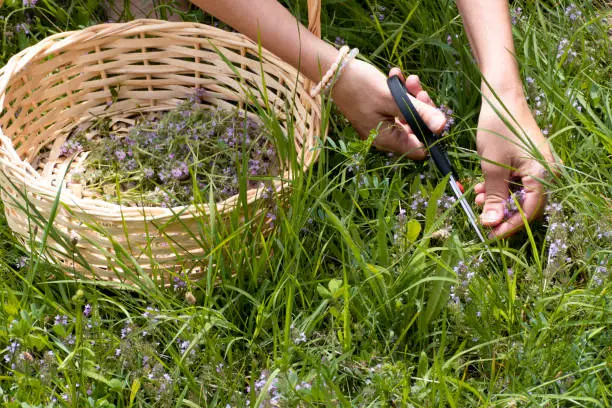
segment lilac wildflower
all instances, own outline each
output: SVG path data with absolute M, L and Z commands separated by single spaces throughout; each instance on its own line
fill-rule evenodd
M 307 340 L 306 336 L 304 332 L 300 332 L 294 339 L 294 343 L 297 344 L 303 343 L 307 341 Z
M 18 32 L 23 32 L 27 35 L 30 34 L 29 28 L 27 24 L 23 23 L 20 23 L 15 26 L 15 30 Z
M 159 309 L 151 307 L 152 306 L 147 306 L 145 310 L 145 312 L 143 312 L 142 316 L 147 319 L 151 319 L 154 323 L 156 321 L 156 317 L 155 313 L 159 312 Z
M 560 42 L 558 46 L 556 58 L 560 60 L 563 55 L 567 55 L 565 62 L 568 63 L 572 62 L 577 56 L 577 52 L 572 49 L 569 41 L 567 38 L 563 38 Z
M 28 257 L 26 257 L 24 256 L 19 259 L 16 265 L 16 266 L 18 269 L 22 269 L 22 268 L 26 267 L 28 261 Z
M 602 260 L 598 266 L 597 266 L 593 275 L 593 280 L 597 286 L 601 286 L 603 284 L 604 280 L 608 275 L 609 274 L 607 266 L 605 265 L 606 261 Z
M 525 191 L 526 190 L 522 189 L 512 194 L 506 200 L 504 208 L 504 219 L 507 219 L 511 217 L 519 211 L 516 202 L 518 202 L 521 206 L 525 198 Z
M 549 215 L 551 215 L 556 214 L 561 212 L 563 208 L 561 204 L 559 203 L 554 202 L 549 204 L 545 207 L 545 212 Z
M 554 258 L 563 251 L 568 248 L 566 243 L 560 239 L 557 239 L 551 243 L 549 249 L 549 259 L 553 259 Z
M 511 10 L 511 16 L 512 24 L 515 25 L 516 25 L 518 21 L 522 19 L 522 8 L 520 7 L 514 8 L 516 9 Z
M 122 161 L 126 158 L 127 155 L 125 151 L 121 150 L 117 150 L 116 152 L 115 150 L 115 155 L 117 159 L 117 160 Z
M 296 391 L 304 390 L 308 390 L 311 389 L 312 385 L 310 383 L 303 381 L 298 384 L 295 386 Z
M 127 323 L 125 327 L 121 329 L 121 339 L 125 339 L 132 331 L 132 327 L 128 324 Z
M 208 92 L 206 89 L 202 88 L 197 88 L 195 92 L 195 95 L 197 99 L 201 102 L 207 99 L 208 97 Z
M 334 43 L 338 46 L 342 46 L 346 44 L 346 41 L 341 37 L 337 36 L 335 39 Z
M 477 258 L 473 257 L 467 263 L 463 261 L 459 261 L 453 269 L 457 276 L 457 279 L 460 284 L 459 286 L 451 285 L 450 292 L 450 303 L 459 306 L 461 303 L 462 296 L 465 300 L 465 302 L 469 302 L 472 300 L 469 296 L 469 284 L 476 275 L 475 269 L 479 267 L 483 262 L 482 258 Z
M 444 210 L 448 210 L 449 209 L 453 206 L 457 199 L 453 196 L 448 195 L 444 195 L 437 201 L 437 205 Z
M 80 142 L 72 139 L 68 139 L 65 143 L 64 142 L 60 148 L 60 156 L 70 156 L 83 150 L 83 148 Z
M 60 325 L 64 326 L 68 325 L 68 316 L 64 315 L 56 315 L 54 319 L 54 325 Z
M 91 309 L 92 309 L 90 304 L 86 304 L 83 311 L 83 315 L 88 318 L 91 313 Z
M 446 41 L 448 45 L 452 45 L 453 42 L 452 37 L 450 34 L 448 34 L 446 40 Z
M 126 163 L 125 168 L 129 171 L 134 171 L 138 166 L 138 164 L 136 160 L 135 159 L 131 159 Z
M 572 3 L 565 9 L 565 15 L 568 16 L 571 21 L 575 21 L 582 15 L 582 11 L 578 10 L 576 5 Z
M 180 353 L 181 355 L 186 353 L 190 345 L 190 343 L 189 341 L 185 341 L 177 340 L 179 344 Z
M 406 209 L 400 207 L 399 213 L 397 217 L 398 218 L 398 222 L 401 226 L 402 225 L 406 222 Z
M 34 7 L 36 4 L 38 0 L 22 0 L 22 3 L 23 7 Z
M 16 341 L 11 341 L 8 346 L 7 349 L 8 353 L 4 355 L 4 361 L 8 363 L 9 362 L 11 361 L 13 357 L 17 352 L 20 346 L 20 343 Z
M 442 133 L 444 134 L 448 132 L 453 125 L 455 124 L 455 120 L 452 116 L 454 112 L 451 108 L 443 104 L 441 104 L 438 109 L 440 111 L 445 115 L 446 119 L 446 123 Z
M 183 278 L 184 276 L 182 273 L 181 275 L 173 277 L 174 284 L 173 287 L 174 290 L 177 291 L 181 289 L 183 289 L 187 287 L 187 284 Z
M 385 15 L 384 12 L 386 11 L 386 7 L 385 7 L 381 5 L 377 5 L 375 10 L 373 14 L 370 15 L 371 19 L 373 20 L 377 19 L 380 23 L 381 22 L 385 19 Z
M 427 206 L 427 200 L 423 195 L 422 191 L 418 191 L 417 193 L 412 196 L 412 201 L 410 205 L 411 210 L 416 211 L 414 212 L 425 209 Z

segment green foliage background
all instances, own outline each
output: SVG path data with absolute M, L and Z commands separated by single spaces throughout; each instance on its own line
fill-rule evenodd
M 546 217 L 515 237 L 490 244 L 497 261 L 489 261 L 459 209 L 444 193 L 445 187 L 427 163 L 415 163 L 371 150 L 371 139 L 360 142 L 346 121 L 329 105 L 330 134 L 317 165 L 294 181 L 287 203 L 279 203 L 272 232 L 266 233 L 260 219 L 231 219 L 227 229 L 213 218 L 195 232 L 214 245 L 198 262 L 206 277 L 196 283 L 177 273 L 167 289 L 145 279 L 133 289 L 83 279 L 76 280 L 42 259 L 40 246 L 30 254 L 13 238 L 4 219 L 0 219 L 0 349 L 0 399 L 6 407 L 387 406 L 442 407 L 492 406 L 497 407 L 610 407 L 610 343 L 611 153 L 609 12 L 598 2 L 585 1 L 575 5 L 582 15 L 572 21 L 565 1 L 514 1 L 512 5 L 517 54 L 531 104 L 542 101 L 537 119 L 564 165 L 558 180 L 550 188 L 550 205 Z M 477 73 L 454 1 L 352 1 L 326 0 L 322 14 L 324 38 L 331 42 L 344 40 L 385 72 L 392 65 L 418 74 L 435 100 L 454 109 L 455 124 L 448 135 L 450 156 L 469 185 L 480 178 L 479 161 L 473 146 L 480 100 Z M 39 0 L 33 8 L 11 0 L 0 6 L 1 65 L 17 52 L 51 34 L 107 21 L 99 2 Z M 216 23 L 194 7 L 182 15 L 185 20 Z M 49 221 L 32 216 L 32 223 L 61 238 Z M 306 15 L 304 2 L 284 2 L 300 18 Z M 118 262 L 129 264 L 129 256 L 119 256 Z M 275 117 L 266 117 L 272 129 Z

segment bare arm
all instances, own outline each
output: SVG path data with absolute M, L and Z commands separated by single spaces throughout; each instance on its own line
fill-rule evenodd
M 255 41 L 260 41 L 269 50 L 299 70 L 310 79 L 317 82 L 334 61 L 337 55 L 337 50 L 331 45 L 326 43 L 315 36 L 293 16 L 277 0 L 192 0 L 195 4 Z
M 486 182 L 475 186 L 477 204 L 483 205 L 482 223 L 493 228 L 492 236 L 507 236 L 523 227 L 522 217 L 519 213 L 508 216 L 504 210 L 508 202 L 510 182 L 520 181 L 525 191 L 525 197 L 522 206 L 527 219 L 531 220 L 541 214 L 545 201 L 544 187 L 536 180 L 542 177 L 546 168 L 544 163 L 537 160 L 533 147 L 535 147 L 548 163 L 554 163 L 549 144 L 539 128 L 529 108 L 524 94 L 515 53 L 508 2 L 504 0 L 456 0 L 458 5 L 471 46 L 483 77 L 481 88 L 483 98 L 477 132 L 477 140 L 478 152 L 483 158 L 481 165 Z M 522 129 L 524 133 L 517 135 L 510 130 L 499 116 L 496 109 L 518 128 Z M 504 110 L 507 109 L 511 117 Z
M 457 5 L 462 16 L 465 30 L 469 39 L 475 58 L 484 77 L 494 88 L 496 92 L 504 92 L 511 91 L 523 96 L 522 85 L 517 64 L 511 26 L 511 22 L 508 3 L 506 0 L 457 0 Z M 483 91 L 488 87 L 483 86 Z
M 191 0 L 197 5 L 255 41 L 260 41 L 263 46 L 296 68 L 313 81 L 317 83 L 337 58 L 338 52 L 334 47 L 312 34 L 276 0 Z M 382 129 L 374 143 L 378 148 L 394 151 L 415 159 L 425 157 L 421 144 L 409 128 L 394 126 L 395 118 L 401 115 L 387 87 L 385 75 L 372 65 L 360 60 L 353 60 L 344 70 L 332 91 L 334 101 L 362 137 L 367 137 L 368 133 L 382 122 L 386 124 Z M 413 102 L 418 112 L 430 129 L 437 133 L 443 128 L 446 121 L 443 114 L 431 106 L 433 104 L 426 92 L 422 90 L 418 77 L 410 76 L 406 84 L 409 92 L 416 97 Z

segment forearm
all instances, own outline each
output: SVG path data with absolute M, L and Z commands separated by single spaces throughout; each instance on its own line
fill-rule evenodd
M 475 57 L 484 78 L 493 88 L 496 93 L 514 93 L 522 96 L 522 86 L 515 54 L 515 50 L 512 35 L 511 22 L 508 3 L 506 0 L 457 0 L 457 4 Z M 489 93 L 488 87 L 483 80 L 482 92 Z
M 275 0 L 191 0 L 199 7 L 255 41 L 261 41 L 263 46 L 296 68 L 313 81 L 318 81 L 335 60 L 338 52 L 334 47 L 326 43 L 311 33 L 302 25 L 280 4 Z

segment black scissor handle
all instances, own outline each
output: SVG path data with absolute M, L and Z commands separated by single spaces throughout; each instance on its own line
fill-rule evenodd
M 410 100 L 407 89 L 399 77 L 396 75 L 387 79 L 388 86 L 392 95 L 404 118 L 411 129 L 417 137 L 426 147 L 429 151 L 432 159 L 443 176 L 452 173 L 456 178 L 457 176 L 447 154 L 443 149 L 440 143 L 437 143 L 437 139 L 421 118 L 413 104 Z

